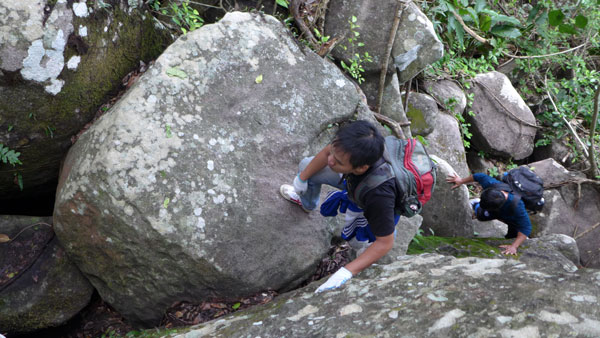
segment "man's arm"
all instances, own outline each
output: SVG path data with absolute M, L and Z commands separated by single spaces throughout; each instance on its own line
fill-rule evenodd
M 319 293 L 324 291 L 338 288 L 358 273 L 371 265 L 386 254 L 393 246 L 394 240 L 394 236 L 393 233 L 389 235 L 380 237 L 376 235 L 376 241 L 371 244 L 358 258 L 341 268 L 314 292 Z
M 468 177 L 462 178 L 455 173 L 451 173 L 453 174 L 448 175 L 446 179 L 446 182 L 455 184 L 450 188 L 454 189 L 458 187 L 463 184 L 466 184 L 471 183 L 475 181 L 473 177 L 473 175 L 469 175 Z
M 351 262 L 344 267 L 349 270 L 354 276 L 377 261 L 387 253 L 393 247 L 394 241 L 394 233 L 386 236 L 380 237 L 376 236 L 376 241 L 371 244 L 361 255 Z
M 500 248 L 506 249 L 501 253 L 505 254 L 509 254 L 516 255 L 517 253 L 517 249 L 527 238 L 527 236 L 520 232 L 518 232 L 518 234 L 514 242 L 510 245 L 500 245 Z
M 327 166 L 327 160 L 331 150 L 331 145 L 329 144 L 322 149 L 309 163 L 303 171 L 299 174 L 299 178 L 303 181 L 307 180 L 315 174 Z

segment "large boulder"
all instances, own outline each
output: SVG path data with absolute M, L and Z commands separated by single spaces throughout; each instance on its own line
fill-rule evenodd
M 4 132 L 0 134 L 0 143 L 20 153 L 21 164 L 14 167 L 4 165 L 0 179 L 0 205 L 6 205 L 5 201 L 29 197 L 45 192 L 53 197 L 60 163 L 71 144 L 71 137 L 77 134 L 94 116 L 99 106 L 118 90 L 125 75 L 139 66 L 140 60 L 148 61 L 157 57 L 171 40 L 166 31 L 156 27 L 151 15 L 137 7 L 142 5 L 142 0 L 101 2 L 59 0 L 55 1 L 1 1 L 0 6 L 0 125 Z M 15 175 L 22 175 L 22 192 Z
M 525 102 L 514 88 L 509 80 L 504 74 L 497 72 L 491 72 L 477 75 L 472 81 L 472 86 L 470 92 L 474 95 L 472 107 L 473 116 L 469 115 L 464 116 L 471 125 L 472 139 L 472 144 L 476 149 L 481 150 L 491 155 L 518 160 L 526 158 L 533 152 L 536 129 L 536 122 L 532 112 Z
M 398 1 L 392 0 L 366 0 L 362 1 L 344 0 L 330 0 L 328 6 L 325 24 L 325 34 L 342 39 L 332 53 L 335 59 L 347 62 L 356 52 L 362 55 L 367 51 L 373 58 L 372 62 L 363 64 L 366 81 L 360 85 L 370 103 L 375 103 L 379 87 L 379 78 L 396 12 Z M 431 22 L 411 0 L 402 4 L 402 13 L 388 64 L 388 76 L 398 69 L 400 84 L 408 81 L 430 64 L 435 62 L 443 56 L 443 45 L 438 39 Z M 365 44 L 361 47 L 347 42 L 351 36 L 349 21 L 354 15 L 357 19 L 354 25 L 360 26 L 354 30 L 359 33 L 357 40 Z M 344 50 L 341 45 L 347 46 Z
M 468 176 L 470 172 L 468 165 L 462 136 L 459 127 L 458 122 L 456 118 L 446 113 L 437 113 L 435 127 L 431 133 L 426 137 L 428 142 L 427 146 L 427 150 L 430 155 L 436 155 L 446 160 L 454 169 L 459 176 L 464 177 Z
M 57 234 L 75 262 L 89 278 L 104 299 L 129 319 L 137 323 L 156 324 L 167 307 L 178 299 L 201 301 L 212 297 L 237 298 L 268 289 L 285 290 L 296 286 L 311 275 L 330 245 L 331 230 L 317 213 L 309 215 L 279 196 L 279 184 L 290 183 L 302 158 L 314 153 L 330 141 L 337 123 L 354 117 L 358 107 L 364 107 L 355 86 L 334 65 L 296 42 L 283 24 L 271 16 L 232 12 L 218 22 L 182 36 L 165 51 L 129 91 L 74 144 L 65 160 L 55 207 L 55 225 Z
M 19 334 L 28 333 L 41 329 L 62 325 L 78 313 L 89 303 L 93 290 L 92 286 L 73 263 L 68 258 L 64 250 L 58 242 L 50 225 L 53 220 L 49 217 L 9 216 L 0 216 L 0 233 L 9 236 L 13 241 L 0 244 L 0 333 Z
M 422 227 L 427 235 L 432 230 L 435 235 L 447 237 L 473 237 L 474 233 L 474 224 L 472 218 L 472 210 L 469 203 L 469 194 L 466 186 L 461 186 L 455 189 L 451 189 L 452 185 L 445 182 L 448 175 L 456 172 L 448 162 L 438 156 L 432 155 L 431 156 L 437 166 L 437 176 L 435 189 L 429 202 L 424 206 L 422 211 L 423 223 Z
M 423 84 L 425 91 L 437 100 L 438 103 L 441 104 L 444 109 L 453 114 L 462 115 L 464 112 L 467 105 L 467 98 L 460 86 L 455 81 L 447 80 L 437 80 L 437 81 L 426 79 Z
M 552 234 L 563 234 L 573 237 L 577 242 L 581 258 L 581 264 L 586 267 L 600 268 L 600 245 L 598 239 L 600 235 L 600 193 L 596 183 L 585 180 L 585 176 L 568 171 L 552 158 L 529 164 L 544 181 L 544 186 L 554 188 L 545 190 L 544 197 L 546 203 L 541 213 L 531 216 L 531 219 L 535 235 L 540 236 Z
M 516 259 L 456 258 L 431 253 L 417 256 L 404 256 L 396 263 L 370 268 L 348 281 L 340 290 L 314 294 L 313 291 L 321 281 L 302 289 L 278 297 L 273 302 L 198 325 L 175 337 L 228 337 L 232 335 L 247 337 L 280 337 L 284 335 L 298 337 L 470 337 L 560 337 L 564 336 L 593 337 L 600 336 L 600 308 L 598 304 L 600 297 L 600 272 L 592 269 L 574 271 L 566 271 L 547 264 L 546 259 L 536 259 L 534 253 L 528 263 Z

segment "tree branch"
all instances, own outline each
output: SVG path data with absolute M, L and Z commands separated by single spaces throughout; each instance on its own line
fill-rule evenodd
M 397 31 L 400 21 L 403 12 L 406 6 L 405 0 L 397 0 L 397 3 L 394 20 L 392 26 L 389 37 L 381 67 L 380 79 L 379 84 L 379 90 L 376 103 L 376 109 L 377 113 L 381 113 L 381 105 L 383 97 L 385 82 L 388 66 L 390 55 L 391 54 Z
M 590 178 L 595 178 L 600 175 L 595 157 L 596 157 L 594 142 L 595 137 L 595 133 L 597 125 L 598 115 L 598 110 L 600 91 L 600 84 L 595 92 L 594 101 L 594 110 L 592 118 L 592 122 L 589 140 L 590 140 L 589 153 L 589 160 L 591 167 L 591 173 Z

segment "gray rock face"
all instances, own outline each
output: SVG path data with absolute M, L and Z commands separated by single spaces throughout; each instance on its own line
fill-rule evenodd
M 450 112 L 453 114 L 460 114 L 462 115 L 465 110 L 467 104 L 467 100 L 465 94 L 457 83 L 453 81 L 447 80 L 434 81 L 430 80 L 425 80 L 423 85 L 424 89 Z
M 12 279 L 1 278 L 5 283 L 0 283 L 0 333 L 19 334 L 28 333 L 41 329 L 57 326 L 65 323 L 79 312 L 89 303 L 93 290 L 92 286 L 73 263 L 68 259 L 65 252 L 48 226 L 40 225 L 33 227 L 28 226 L 42 222 L 49 224 L 53 221 L 50 217 L 45 218 L 24 216 L 0 216 L 0 232 L 15 240 L 9 243 L 0 243 L 0 266 L 2 270 L 2 277 L 13 274 Z M 25 270 L 20 270 L 13 263 L 20 263 L 24 256 L 31 259 Z M 33 253 L 31 257 L 27 256 L 29 252 Z
M 463 141 L 456 118 L 445 113 L 437 113 L 435 127 L 427 137 L 428 143 L 427 148 L 429 155 L 435 155 L 446 160 L 461 177 L 467 177 L 470 173 L 467 163 L 466 155 Z
M 217 337 L 242 336 L 279 337 L 283 335 L 295 337 L 375 337 L 529 337 L 572 336 L 591 337 L 600 335 L 600 272 L 591 269 L 568 272 L 545 266 L 544 260 L 532 260 L 526 263 L 513 259 L 454 258 L 435 254 L 426 254 L 418 256 L 406 256 L 392 264 L 370 268 L 351 280 L 339 290 L 316 294 L 312 293 L 319 282 L 313 283 L 306 288 L 278 297 L 274 302 L 193 327 L 191 331 L 175 337 Z
M 166 31 L 156 27 L 149 14 L 133 7 L 139 1 L 112 1 L 110 7 L 101 7 L 99 2 L 71 1 L 33 1 L 1 1 L 0 7 L 0 126 L 10 131 L 0 134 L 0 143 L 20 153 L 21 166 L 6 168 L 0 178 L 0 201 L 5 199 L 26 198 L 39 193 L 40 187 L 57 178 L 60 163 L 71 144 L 71 137 L 77 134 L 94 116 L 99 106 L 107 101 L 107 96 L 120 88 L 123 77 L 139 65 L 140 60 L 148 61 L 157 57 L 171 40 Z M 14 182 L 14 174 L 17 170 L 22 173 L 23 191 Z
M 514 88 L 507 77 L 503 74 L 498 72 L 492 72 L 484 74 L 480 74 L 475 77 L 471 90 L 474 95 L 472 110 L 476 116 L 466 116 L 467 121 L 471 123 L 471 130 L 473 134 L 472 143 L 475 148 L 486 152 L 492 155 L 518 160 L 528 157 L 533 152 L 535 132 L 535 118 L 527 105 Z
M 439 114 L 438 106 L 434 99 L 430 95 L 414 92 L 410 92 L 408 96 L 407 109 L 406 114 L 411 123 L 411 132 L 416 135 L 426 136 L 430 134 L 436 126 L 437 121 L 436 119 Z
M 543 193 L 546 203 L 542 212 L 530 217 L 537 236 L 553 234 L 563 234 L 573 237 L 577 242 L 581 258 L 581 264 L 585 267 L 600 268 L 600 243 L 598 239 L 600 235 L 600 229 L 598 225 L 600 218 L 600 193 L 594 184 L 582 183 L 580 192 L 577 184 L 570 181 L 582 178 L 581 174 L 577 175 L 568 171 L 557 162 L 552 159 L 542 161 L 529 164 L 544 181 L 544 186 L 557 187 L 553 189 L 548 189 Z
M 118 103 L 78 140 L 69 152 L 61 178 L 55 209 L 55 224 L 57 235 L 79 267 L 88 276 L 103 298 L 129 319 L 154 324 L 173 301 L 184 299 L 200 301 L 211 297 L 234 298 L 269 289 L 280 290 L 296 286 L 310 275 L 328 249 L 331 236 L 324 219 L 314 213 L 309 215 L 279 196 L 279 184 L 289 183 L 295 174 L 299 161 L 329 140 L 333 131 L 327 125 L 352 118 L 361 100 L 356 89 L 334 65 L 298 45 L 280 22 L 272 17 L 234 12 L 226 15 L 222 20 L 181 37 L 167 49 Z
M 461 186 L 455 189 L 451 189 L 451 184 L 446 183 L 446 177 L 451 173 L 455 172 L 448 162 L 432 154 L 431 156 L 438 166 L 437 171 L 437 177 L 435 189 L 430 200 L 423 208 L 422 214 L 425 233 L 429 233 L 428 228 L 433 229 L 435 236 L 450 237 L 473 237 L 474 232 L 473 228 L 472 211 L 468 202 L 469 196 L 466 186 Z
M 362 1 L 340 0 L 331 0 L 328 7 L 325 26 L 325 32 L 332 37 L 339 37 L 344 39 L 340 44 L 346 44 L 349 49 L 335 48 L 332 54 L 337 60 L 349 60 L 354 53 L 362 54 L 366 51 L 373 56 L 373 62 L 364 64 L 365 73 L 367 81 L 360 85 L 370 102 L 374 102 L 379 88 L 379 77 L 396 11 L 397 1 L 391 0 L 368 0 Z M 432 24 L 428 19 L 413 2 L 407 2 L 402 14 L 389 61 L 388 71 L 390 75 L 395 71 L 394 64 L 398 66 L 400 83 L 404 83 L 422 70 L 428 65 L 443 57 L 443 45 L 437 38 Z M 361 26 L 355 30 L 360 33 L 359 39 L 366 46 L 353 48 L 347 42 L 350 32 L 350 27 L 348 21 L 353 16 L 357 17 L 356 25 Z

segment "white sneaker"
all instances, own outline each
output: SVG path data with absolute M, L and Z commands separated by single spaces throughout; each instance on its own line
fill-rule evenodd
M 301 206 L 302 210 L 308 213 L 312 211 L 313 210 L 306 209 L 303 205 L 299 196 L 295 191 L 294 187 L 292 185 L 284 184 L 280 186 L 280 193 L 283 198 L 295 204 Z

